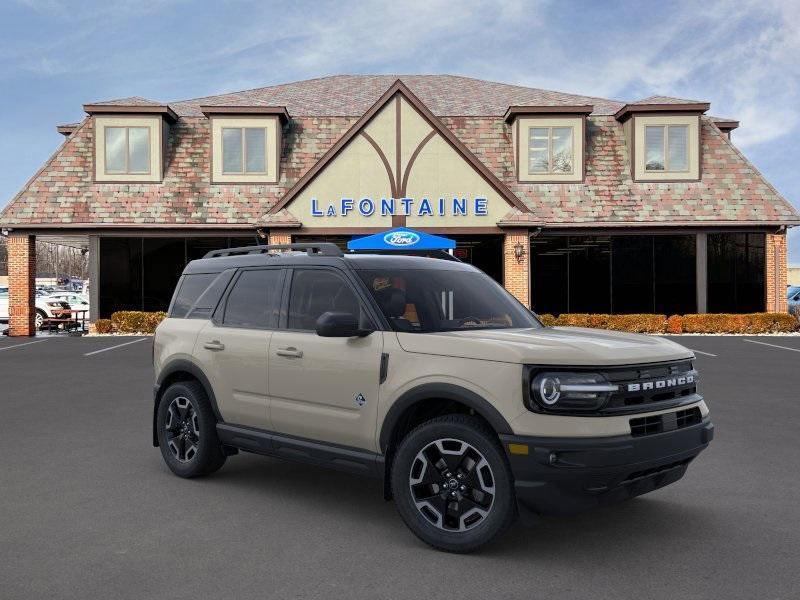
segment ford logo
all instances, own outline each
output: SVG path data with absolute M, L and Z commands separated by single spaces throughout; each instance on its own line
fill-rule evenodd
M 400 232 L 391 232 L 384 235 L 383 239 L 386 244 L 397 247 L 404 247 L 416 245 L 420 240 L 420 236 L 414 232 L 402 231 Z

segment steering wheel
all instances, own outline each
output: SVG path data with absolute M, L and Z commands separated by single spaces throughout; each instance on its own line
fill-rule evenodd
M 458 320 L 458 324 L 460 325 L 464 325 L 471 322 L 479 325 L 483 322 L 482 321 L 476 317 L 472 316 L 467 316 Z

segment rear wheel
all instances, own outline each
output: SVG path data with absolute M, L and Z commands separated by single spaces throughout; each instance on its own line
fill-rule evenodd
M 40 309 L 36 309 L 35 313 L 35 326 L 37 330 L 42 329 L 46 316 L 45 312 Z
M 159 446 L 163 457 L 170 469 L 178 476 L 188 478 L 209 474 L 219 469 L 224 463 L 226 459 L 216 433 L 216 421 L 204 388 L 197 382 L 177 382 L 167 388 L 160 401 L 157 416 Z
M 516 502 L 511 471 L 495 435 L 480 420 L 464 415 L 451 415 L 437 418 L 422 424 L 406 436 L 397 449 L 392 468 L 392 491 L 400 514 L 407 525 L 420 539 L 439 549 L 454 552 L 471 552 L 494 539 L 508 528 L 516 516 Z

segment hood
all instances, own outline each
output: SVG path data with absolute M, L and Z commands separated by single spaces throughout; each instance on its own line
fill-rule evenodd
M 512 363 L 549 365 L 623 365 L 684 359 L 694 356 L 690 350 L 674 342 L 660 337 L 604 330 L 572 327 L 547 327 L 549 328 L 471 330 L 426 334 L 398 332 L 398 341 L 403 349 L 410 352 Z

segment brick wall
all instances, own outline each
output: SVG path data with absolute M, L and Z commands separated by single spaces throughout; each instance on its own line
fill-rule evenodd
M 765 261 L 765 289 L 766 293 L 765 310 L 769 312 L 787 312 L 788 308 L 786 295 L 787 279 L 787 253 L 786 234 L 766 234 Z
M 35 335 L 35 324 L 34 319 L 36 258 L 35 245 L 35 236 L 11 234 L 8 238 L 9 302 L 9 336 L 28 336 Z
M 288 244 L 292 243 L 291 235 L 291 231 L 285 230 L 280 230 L 276 229 L 269 232 L 269 244 Z
M 530 308 L 530 245 L 527 229 L 506 230 L 504 241 L 503 253 L 504 273 L 504 287 L 526 306 Z M 515 248 L 516 244 L 522 244 L 524 255 L 519 262 L 515 254 Z

